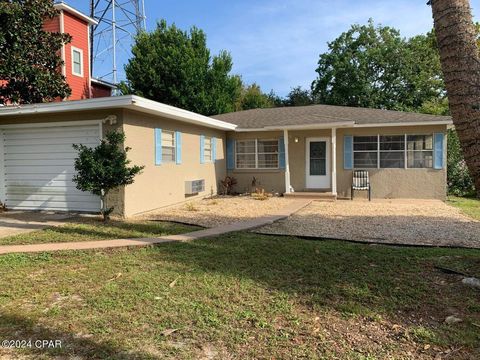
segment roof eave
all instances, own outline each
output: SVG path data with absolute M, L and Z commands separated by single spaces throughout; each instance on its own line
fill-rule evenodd
M 236 130 L 237 125 L 215 119 L 179 108 L 157 102 L 137 96 L 132 95 L 132 99 L 131 108 L 139 111 L 156 114 L 160 113 L 164 116 L 171 118 L 198 125 L 201 125 L 222 130 Z
M 223 130 L 235 130 L 236 125 L 211 118 L 185 110 L 139 97 L 134 95 L 127 95 L 125 96 L 107 97 L 76 101 L 68 101 L 51 103 L 35 104 L 23 106 L 8 106 L 0 108 L 0 116 L 9 116 L 58 113 L 77 111 L 120 109 L 129 109 L 142 112 L 173 119 L 201 126 Z
M 386 123 L 380 123 L 374 124 L 376 123 L 368 124 L 356 124 L 353 126 L 357 128 L 380 127 L 391 127 L 414 126 L 437 125 L 452 125 L 453 121 L 449 119 L 450 120 L 446 120 L 424 121 L 412 121 L 408 122 Z
M 396 127 L 415 126 L 438 125 L 445 125 L 449 126 L 453 125 L 453 121 L 449 119 L 449 120 L 426 121 L 387 123 L 357 124 L 353 121 L 335 122 L 319 124 L 295 125 L 286 125 L 282 126 L 278 125 L 274 126 L 267 126 L 260 128 L 245 128 L 237 127 L 236 132 L 261 132 L 270 131 L 293 130 L 311 130 L 320 129 L 343 128 L 358 128 L 381 127 Z
M 59 2 L 54 4 L 55 9 L 60 11 L 60 10 L 69 12 L 69 13 L 73 14 L 79 18 L 86 22 L 90 25 L 97 25 L 98 23 L 99 22 L 76 9 L 70 6 L 63 2 Z

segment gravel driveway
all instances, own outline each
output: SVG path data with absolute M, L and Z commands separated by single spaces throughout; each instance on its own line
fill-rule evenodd
M 314 202 L 287 219 L 261 228 L 257 231 L 263 233 L 308 236 L 383 243 L 440 246 L 452 246 L 480 248 L 480 222 L 463 215 L 459 210 L 440 201 L 428 200 L 382 200 L 370 202 L 358 201 L 338 201 L 333 203 L 319 202 Z
M 177 206 L 145 213 L 137 218 L 148 220 L 161 220 L 182 222 L 207 227 L 213 227 L 230 224 L 238 221 L 247 220 L 277 212 L 287 206 L 294 200 L 277 197 L 271 197 L 266 200 L 256 200 L 249 196 L 244 196 L 226 197 L 222 196 L 211 199 L 207 199 L 197 200 Z

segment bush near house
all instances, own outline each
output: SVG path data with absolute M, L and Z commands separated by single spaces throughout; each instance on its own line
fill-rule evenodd
M 448 192 L 450 195 L 461 196 L 474 196 L 475 190 L 473 180 L 466 165 L 461 148 L 458 136 L 454 129 L 450 129 L 448 133 L 447 154 L 447 172 Z
M 130 162 L 127 158 L 127 153 L 131 148 L 122 148 L 126 137 L 122 132 L 111 131 L 107 133 L 105 137 L 97 147 L 91 148 L 81 144 L 74 144 L 73 146 L 78 152 L 78 156 L 75 160 L 75 169 L 77 173 L 73 178 L 79 190 L 90 192 L 100 197 L 102 202 L 101 214 L 106 222 L 115 207 L 107 207 L 106 200 L 109 192 L 117 187 L 132 184 L 135 176 L 139 174 L 143 170 L 144 166 L 128 166 Z

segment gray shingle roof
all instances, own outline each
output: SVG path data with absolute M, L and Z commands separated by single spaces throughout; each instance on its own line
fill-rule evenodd
M 408 112 L 364 108 L 340 106 L 324 105 L 309 105 L 311 106 L 288 107 L 284 107 L 248 110 L 217 115 L 213 116 L 213 118 L 238 125 L 238 129 L 249 129 L 278 126 L 312 125 L 316 124 L 352 121 L 359 125 L 372 125 L 386 123 L 390 124 L 399 123 L 420 123 L 444 121 L 451 121 L 451 118 L 447 116 L 439 116 Z

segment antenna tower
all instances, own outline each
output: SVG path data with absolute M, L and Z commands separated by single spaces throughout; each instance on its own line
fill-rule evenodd
M 131 55 L 131 48 L 135 36 L 140 32 L 146 30 L 146 20 L 144 8 L 144 0 L 90 0 L 90 16 L 99 22 L 91 27 L 90 38 L 92 73 L 97 78 L 117 84 L 120 80 L 124 79 L 123 68 L 119 74 L 117 66 L 119 61 L 124 61 Z

